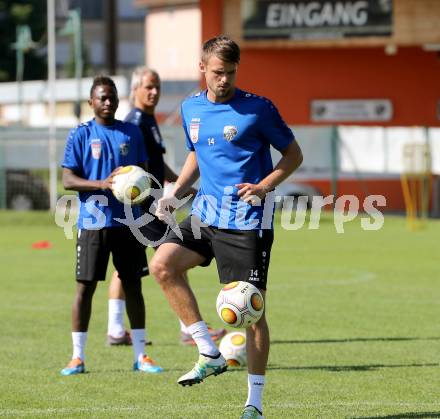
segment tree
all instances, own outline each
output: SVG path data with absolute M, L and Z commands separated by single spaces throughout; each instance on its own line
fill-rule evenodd
M 31 32 L 32 40 L 40 44 L 40 48 L 30 50 L 25 53 L 25 62 L 23 80 L 34 80 L 46 78 L 47 72 L 47 62 L 45 53 L 46 41 L 46 0 L 0 0 L 0 81 L 15 81 L 16 75 L 16 52 L 11 46 L 16 40 L 16 29 L 18 25 L 29 25 Z

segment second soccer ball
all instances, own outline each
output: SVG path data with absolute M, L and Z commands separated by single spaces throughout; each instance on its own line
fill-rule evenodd
M 229 366 L 242 367 L 246 365 L 247 356 L 246 355 L 246 337 L 245 333 L 238 331 L 229 333 L 223 337 L 221 341 L 219 346 L 219 350 L 223 356 L 226 360 Z

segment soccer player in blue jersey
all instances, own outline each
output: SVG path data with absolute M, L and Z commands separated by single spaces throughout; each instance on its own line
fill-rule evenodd
M 130 99 L 134 107 L 124 119 L 138 126 L 142 133 L 149 158 L 148 167 L 149 172 L 159 184 L 153 182 L 152 187 L 160 191 L 165 186 L 165 182 L 171 183 L 176 181 L 177 176 L 164 160 L 165 146 L 155 116 L 155 110 L 160 98 L 161 88 L 161 81 L 157 72 L 146 67 L 142 66 L 135 69 L 132 74 Z M 114 272 L 109 289 L 108 322 L 107 344 L 112 345 L 131 345 L 131 338 L 129 332 L 125 330 L 124 324 L 125 304 L 125 298 L 121 282 L 116 271 Z M 151 221 L 142 227 L 141 231 L 145 238 L 156 248 L 167 235 L 168 229 L 165 223 L 155 217 Z M 181 331 L 180 336 L 181 343 L 188 345 L 194 344 L 192 337 L 188 332 L 184 323 L 180 320 Z M 152 195 L 141 204 L 142 209 L 154 216 L 154 210 L 150 209 L 155 199 Z M 213 340 L 218 340 L 227 333 L 224 328 L 218 329 L 208 328 Z M 145 335 L 146 343 L 150 343 Z
M 145 309 L 141 285 L 141 279 L 147 268 L 145 252 L 143 247 L 132 234 L 128 226 L 120 223 L 116 219 L 125 219 L 124 205 L 116 200 L 111 191 L 113 177 L 119 167 L 129 165 L 137 165 L 146 167 L 147 155 L 141 132 L 132 124 L 114 119 L 119 101 L 116 87 L 111 77 L 99 76 L 94 79 L 91 89 L 89 103 L 96 118 L 79 126 L 71 131 L 67 140 L 63 163 L 63 182 L 65 189 L 78 191 L 80 206 L 76 254 L 76 294 L 72 309 L 72 332 L 73 352 L 72 361 L 61 371 L 61 375 L 73 375 L 85 372 L 85 348 L 92 305 L 92 300 L 98 281 L 105 280 L 109 255 L 112 254 L 113 262 L 120 275 L 127 301 L 127 310 L 131 325 L 134 356 L 133 370 L 142 372 L 157 373 L 163 371 L 154 361 L 145 354 Z M 135 218 L 140 216 L 139 208 L 133 207 Z
M 241 54 L 238 45 L 228 37 L 218 36 L 208 41 L 203 45 L 200 69 L 205 78 L 207 89 L 185 100 L 182 105 L 182 118 L 189 154 L 179 177 L 171 194 L 158 201 L 157 217 L 167 220 L 172 209 L 194 181 L 200 176 L 200 188 L 193 204 L 191 215 L 179 225 L 182 239 L 172 233 L 160 247 L 151 261 L 150 270 L 157 280 L 172 308 L 188 327 L 199 349 L 199 358 L 194 368 L 177 381 L 183 386 L 199 383 L 209 376 L 220 374 L 227 370 L 227 364 L 210 337 L 205 323 L 201 317 L 195 297 L 182 276 L 183 272 L 198 265 L 207 266 L 215 257 L 221 282 L 246 281 L 258 287 L 265 296 L 271 246 L 273 241 L 272 214 L 265 214 L 265 196 L 301 164 L 302 154 L 293 134 L 281 118 L 276 108 L 268 99 L 241 90 L 234 85 Z M 264 314 L 256 324 L 246 329 L 248 368 L 248 396 L 241 418 L 262 418 L 262 399 L 269 348 L 269 331 Z M 280 151 L 283 156 L 274 168 L 269 151 L 271 145 Z

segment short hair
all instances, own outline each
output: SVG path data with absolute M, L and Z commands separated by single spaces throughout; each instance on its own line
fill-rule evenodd
M 160 80 L 159 74 L 156 71 L 145 66 L 139 66 L 134 69 L 132 75 L 131 79 L 130 92 L 130 98 L 129 98 L 131 103 L 134 103 L 134 92 L 141 84 L 143 76 L 147 74 L 150 74 L 156 77 Z
M 210 39 L 203 44 L 202 50 L 202 54 L 201 59 L 203 63 L 207 63 L 208 59 L 213 55 L 226 62 L 239 64 L 240 60 L 240 49 L 236 42 L 227 36 L 223 35 L 220 35 Z
M 90 98 L 92 98 L 93 93 L 96 87 L 101 86 L 109 86 L 115 89 L 117 93 L 117 89 L 115 84 L 113 80 L 108 76 L 102 75 L 97 75 L 93 80 L 93 82 L 90 91 Z

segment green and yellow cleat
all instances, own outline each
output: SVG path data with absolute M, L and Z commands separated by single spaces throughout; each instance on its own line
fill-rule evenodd
M 226 361 L 224 357 L 220 354 L 217 358 L 213 358 L 205 356 L 200 354 L 199 358 L 194 367 L 191 371 L 184 375 L 179 378 L 178 383 L 183 386 L 191 386 L 195 384 L 201 383 L 206 377 L 213 375 L 217 375 L 221 374 L 226 371 L 228 366 Z
M 262 412 L 261 412 L 255 407 L 251 405 L 247 405 L 242 412 L 240 419 L 264 419 Z

